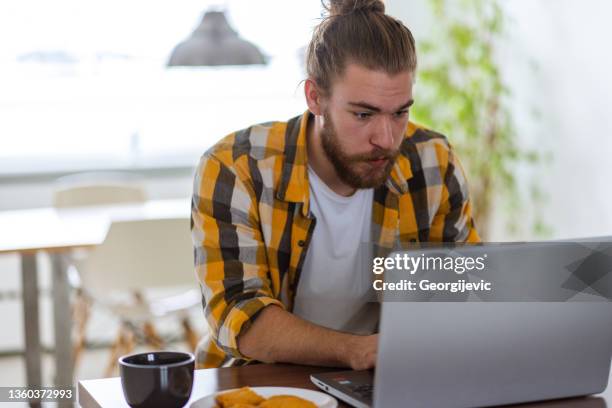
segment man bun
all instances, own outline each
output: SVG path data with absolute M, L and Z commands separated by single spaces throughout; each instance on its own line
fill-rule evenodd
M 315 28 L 306 53 L 306 70 L 309 79 L 315 83 L 319 91 L 324 95 L 330 95 L 333 80 L 342 76 L 348 64 L 355 63 L 371 70 L 379 70 L 391 75 L 406 71 L 415 73 L 417 61 L 414 39 L 411 32 L 401 21 L 385 13 L 384 3 L 380 0 L 321 0 L 327 14 Z
M 328 12 L 330 17 L 346 15 L 357 11 L 368 12 L 375 12 L 384 14 L 385 8 L 383 1 L 379 0 L 329 0 L 324 5 Z

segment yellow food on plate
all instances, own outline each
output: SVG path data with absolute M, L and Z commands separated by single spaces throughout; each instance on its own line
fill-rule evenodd
M 260 408 L 317 408 L 317 406 L 313 403 L 300 397 L 288 395 L 279 395 L 277 396 L 272 396 L 257 406 Z
M 222 393 L 217 395 L 215 400 L 218 405 L 214 408 L 318 408 L 315 404 L 309 401 L 299 397 L 290 395 L 277 395 L 266 399 L 261 396 L 248 387 L 242 387 L 242 388 L 232 391 Z
M 257 408 L 260 406 L 258 405 L 247 404 L 241 403 L 237 403 L 225 407 L 230 408 Z M 218 405 L 216 405 L 212 408 L 222 408 Z
M 216 396 L 216 403 L 222 408 L 246 408 L 250 406 L 254 406 L 257 407 L 262 402 L 266 400 L 248 387 L 243 387 L 237 390 L 223 393 Z

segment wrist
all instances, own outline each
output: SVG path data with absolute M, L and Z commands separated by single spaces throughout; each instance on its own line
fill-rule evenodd
M 339 343 L 339 354 L 338 359 L 340 363 L 344 366 L 352 368 L 354 367 L 359 356 L 359 351 L 361 348 L 361 341 L 363 336 L 349 334 L 345 334 L 346 338 L 342 339 Z

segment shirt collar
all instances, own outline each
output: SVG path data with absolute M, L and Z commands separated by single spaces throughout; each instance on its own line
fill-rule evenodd
M 280 185 L 276 195 L 277 199 L 288 202 L 303 203 L 303 215 L 307 216 L 309 212 L 309 189 L 307 171 L 307 145 L 306 141 L 308 120 L 311 114 L 308 110 L 301 115 L 288 121 L 285 133 L 285 151 L 281 171 Z M 390 191 L 396 194 L 404 194 L 408 192 L 408 181 L 413 175 L 410 161 L 403 152 L 417 128 L 413 123 L 409 122 L 399 155 L 385 184 Z

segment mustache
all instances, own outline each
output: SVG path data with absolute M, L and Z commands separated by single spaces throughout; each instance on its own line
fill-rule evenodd
M 357 162 L 374 160 L 385 159 L 392 161 L 398 156 L 400 150 L 383 149 L 379 148 L 375 148 L 374 150 L 368 153 L 360 154 L 353 155 L 348 158 L 351 162 Z

